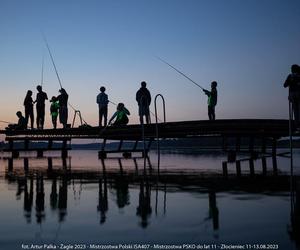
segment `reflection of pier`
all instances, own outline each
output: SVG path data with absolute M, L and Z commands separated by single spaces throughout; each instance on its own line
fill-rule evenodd
M 222 142 L 218 147 L 228 152 L 228 138 L 235 139 L 235 148 L 230 151 L 239 152 L 241 147 L 241 142 L 243 138 L 248 138 L 247 143 L 248 152 L 254 152 L 254 141 L 260 141 L 261 148 L 261 152 L 265 152 L 268 146 L 266 141 L 271 141 L 272 154 L 276 156 L 277 140 L 280 138 L 289 135 L 288 125 L 288 120 L 250 119 L 240 119 L 238 120 L 194 121 L 168 122 L 155 124 L 139 125 L 131 125 L 116 127 L 112 127 L 98 128 L 100 127 L 86 128 L 55 129 L 35 130 L 11 131 L 0 131 L 1 133 L 6 135 L 6 139 L 9 143 L 9 148 L 5 150 L 13 152 L 13 156 L 18 156 L 18 151 L 34 150 L 40 153 L 47 150 L 62 150 L 62 156 L 66 156 L 67 152 L 70 148 L 67 148 L 67 141 L 74 139 L 104 139 L 99 156 L 104 159 L 107 153 L 123 152 L 124 157 L 130 157 L 132 152 L 142 152 L 147 153 L 150 148 L 150 142 L 156 138 L 198 138 L 204 136 L 212 136 L 222 138 Z M 46 141 L 47 146 L 43 150 L 36 148 L 30 149 L 29 145 L 31 141 Z M 116 150 L 112 150 L 105 148 L 106 140 L 116 140 L 121 142 Z M 145 140 L 149 141 L 147 148 L 137 149 L 138 142 Z M 133 147 L 129 149 L 122 148 L 123 141 L 130 141 L 134 142 Z M 62 141 L 62 148 L 56 148 L 52 146 L 52 141 Z M 15 141 L 23 142 L 22 147 L 18 149 L 13 146 Z
M 61 171 L 53 169 L 50 175 L 46 170 L 22 172 L 9 172 L 6 177 L 9 181 L 9 184 L 17 183 L 18 187 L 17 196 L 20 197 L 24 191 L 24 215 L 28 223 L 30 223 L 33 205 L 33 197 L 36 197 L 35 204 L 36 221 L 41 224 L 47 217 L 46 213 L 47 209 L 45 200 L 49 200 L 49 208 L 53 211 L 57 211 L 58 217 L 58 221 L 62 222 L 66 219 L 68 206 L 68 186 L 73 185 L 83 185 L 96 184 L 98 187 L 98 197 L 94 202 L 97 209 L 100 215 L 100 224 L 104 224 L 108 219 L 108 211 L 110 207 L 109 203 L 114 200 L 118 209 L 124 209 L 132 202 L 130 192 L 132 188 L 140 190 L 139 191 L 136 207 L 136 214 L 139 219 L 139 225 L 144 228 L 148 226 L 151 221 L 151 216 L 158 216 L 158 203 L 163 201 L 163 214 L 167 214 L 167 194 L 174 192 L 186 192 L 207 194 L 208 202 L 208 216 L 204 221 L 211 220 L 213 229 L 218 230 L 220 226 L 219 223 L 219 209 L 217 205 L 218 193 L 229 191 L 241 191 L 249 193 L 265 193 L 288 192 L 290 187 L 289 180 L 289 176 L 281 175 L 265 176 L 261 175 L 254 178 L 249 175 L 243 175 L 239 177 L 235 175 L 231 175 L 226 178 L 221 174 L 206 175 L 202 173 L 166 172 L 161 172 L 159 176 L 151 174 L 146 175 L 139 173 L 132 169 L 128 170 L 121 169 L 112 171 L 108 170 L 104 160 L 102 160 L 102 169 L 98 171 Z M 295 208 L 296 223 L 299 220 L 299 199 Z M 50 185 L 49 198 L 45 197 L 45 185 Z M 295 223 L 293 228 L 299 227 L 299 224 Z M 159 197 L 158 193 L 164 194 Z M 156 199 L 151 199 L 152 195 Z M 157 198 L 162 196 L 162 200 Z M 150 203 L 155 201 L 155 205 Z
M 18 187 L 17 197 L 21 198 L 23 192 L 24 217 L 29 224 L 34 213 L 37 223 L 43 223 L 47 218 L 48 208 L 57 214 L 57 221 L 62 224 L 68 217 L 68 210 L 73 208 L 68 205 L 68 199 L 74 196 L 69 194 L 71 185 L 73 185 L 73 192 L 80 184 L 80 191 L 83 185 L 95 184 L 99 192 L 93 204 L 97 209 L 99 217 L 99 223 L 104 226 L 110 218 L 109 210 L 114 203 L 118 210 L 125 209 L 135 201 L 134 207 L 138 225 L 146 229 L 155 217 L 167 214 L 168 203 L 167 194 L 174 192 L 184 192 L 199 193 L 207 195 L 207 215 L 203 220 L 203 224 L 209 222 L 213 230 L 217 233 L 220 226 L 220 209 L 218 205 L 218 193 L 223 192 L 240 191 L 250 193 L 265 193 L 288 192 L 290 188 L 290 177 L 281 173 L 277 168 L 277 162 L 268 171 L 266 158 L 261 159 L 261 172 L 254 171 L 254 160 L 246 158 L 238 161 L 248 164 L 253 170 L 245 171 L 238 174 L 230 172 L 206 173 L 202 171 L 195 172 L 181 170 L 175 171 L 158 170 L 151 168 L 145 172 L 144 166 L 138 166 L 138 158 L 125 159 L 121 158 L 101 159 L 99 169 L 72 170 L 71 163 L 67 168 L 63 158 L 54 157 L 62 166 L 52 168 L 52 162 L 48 168 L 39 167 L 38 169 L 31 166 L 35 159 L 44 160 L 46 164 L 50 162 L 48 157 L 38 158 L 33 157 L 28 159 L 20 157 L 16 159 L 12 157 L 8 159 L 8 170 L 6 176 L 10 184 L 17 183 Z M 295 236 L 299 230 L 299 197 L 293 213 L 291 229 L 291 237 Z M 13 168 L 13 162 L 24 160 L 24 168 Z M 108 163 L 115 160 L 118 162 L 119 168 L 109 168 Z M 132 161 L 132 168 L 123 167 L 123 161 Z M 136 200 L 132 198 L 131 189 L 139 190 Z M 81 191 L 77 193 L 79 202 Z M 46 189 L 46 184 L 52 186 Z M 47 189 L 52 191 L 47 193 Z M 161 214 L 159 208 L 163 210 Z
M 256 173 L 254 161 L 261 161 L 261 169 L 260 171 L 262 176 L 266 176 L 268 171 L 267 168 L 267 158 L 270 157 L 272 158 L 272 174 L 277 176 L 278 172 L 277 161 L 277 157 L 275 156 L 267 156 L 263 155 L 261 158 L 255 157 L 246 158 L 240 159 L 233 161 L 224 161 L 222 164 L 223 173 L 224 177 L 228 177 L 228 164 L 234 165 L 235 163 L 235 169 L 237 177 L 241 177 L 242 175 L 242 169 L 241 164 L 245 162 L 246 167 L 243 167 L 250 170 L 245 172 L 250 174 L 250 176 L 255 177 Z
M 68 152 L 71 148 L 66 144 L 72 140 L 70 138 L 56 137 L 50 136 L 52 137 L 43 137 L 37 136 L 39 137 L 32 136 L 28 135 L 30 136 L 21 137 L 17 137 L 19 136 L 13 137 L 7 136 L 5 140 L 8 141 L 8 147 L 3 150 L 7 152 L 12 152 L 12 157 L 17 158 L 19 157 L 20 152 L 37 152 L 37 157 L 43 157 L 45 151 L 59 151 L 61 152 L 61 156 L 62 158 L 66 158 L 68 156 Z M 61 142 L 57 145 L 53 145 L 56 141 Z
M 18 165 L 23 165 L 23 166 L 25 173 L 28 173 L 30 164 L 30 162 L 39 161 L 39 162 L 44 161 L 47 166 L 47 169 L 48 173 L 52 172 L 53 168 L 53 161 L 56 161 L 61 162 L 62 169 L 65 170 L 69 170 L 71 167 L 71 157 L 64 157 L 64 158 L 52 156 L 44 157 L 30 157 L 24 156 L 26 157 L 20 157 L 16 158 L 12 157 L 3 157 L 4 160 L 7 160 L 8 164 L 8 172 L 14 171 L 13 170 L 16 162 L 18 162 L 22 161 L 24 163 L 22 164 L 19 163 Z M 44 165 L 39 165 L 42 166 Z

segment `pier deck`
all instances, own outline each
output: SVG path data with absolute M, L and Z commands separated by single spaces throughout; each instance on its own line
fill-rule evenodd
M 226 120 L 221 120 L 211 121 L 205 120 L 189 121 L 158 123 L 159 138 L 176 138 L 195 137 L 212 135 L 221 136 L 240 136 L 274 138 L 284 137 L 289 135 L 289 124 L 288 120 L 270 119 L 230 119 Z M 126 126 L 120 126 L 116 127 L 112 126 L 104 128 L 95 127 L 87 128 L 54 129 L 34 130 L 27 130 L 13 131 L 1 130 L 0 133 L 6 135 L 6 140 L 18 140 L 22 139 L 41 140 L 61 140 L 65 138 L 74 139 L 100 138 L 110 140 L 142 140 L 142 125 L 128 125 Z M 156 138 L 156 125 L 154 124 L 144 125 L 144 130 L 145 138 Z

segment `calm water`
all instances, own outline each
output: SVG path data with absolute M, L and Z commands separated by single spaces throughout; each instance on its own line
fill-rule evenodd
M 60 250 L 60 244 L 68 244 L 75 249 L 91 249 L 91 244 L 103 245 L 108 244 L 114 245 L 121 249 L 120 244 L 150 244 L 149 249 L 154 248 L 154 244 L 174 244 L 178 247 L 188 247 L 181 244 L 193 244 L 200 249 L 205 244 L 216 244 L 217 249 L 221 249 L 222 244 L 233 245 L 259 244 L 260 248 L 271 247 L 282 249 L 300 249 L 290 235 L 291 228 L 290 209 L 290 194 L 288 185 L 270 181 L 272 176 L 289 174 L 289 159 L 277 157 L 277 170 L 274 171 L 272 158 L 266 158 L 267 177 L 262 178 L 262 159 L 254 161 L 256 177 L 249 178 L 249 161 L 241 161 L 242 176 L 246 177 L 247 186 L 236 181 L 235 164 L 228 164 L 229 180 L 224 185 L 222 175 L 222 161 L 226 160 L 225 156 L 219 153 L 210 153 L 178 154 L 170 152 L 161 155 L 160 171 L 164 178 L 156 179 L 157 155 L 153 153 L 147 163 L 147 170 L 150 163 L 154 171 L 147 171 L 147 175 L 142 175 L 144 159 L 114 159 L 98 160 L 97 151 L 72 151 L 66 162 L 52 154 L 40 159 L 24 154 L 20 158 L 13 161 L 13 166 L 9 165 L 8 155 L 2 154 L 0 162 L 0 222 L 0 249 L 25 249 L 25 245 L 37 244 L 40 249 L 48 249 L 42 244 L 50 244 Z M 299 173 L 300 152 L 296 156 L 295 171 Z M 48 158 L 52 157 L 52 170 L 47 172 Z M 24 157 L 28 157 L 28 170 L 24 171 Z M 141 249 L 139 245 L 131 245 L 132 248 Z M 213 249 L 214 245 L 210 245 L 208 249 Z M 248 157 L 239 156 L 243 159 Z

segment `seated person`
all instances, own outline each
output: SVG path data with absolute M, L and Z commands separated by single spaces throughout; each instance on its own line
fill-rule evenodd
M 129 123 L 128 115 L 130 115 L 130 113 L 125 107 L 123 103 L 119 103 L 117 106 L 117 110 L 111 118 L 108 124 L 112 124 L 110 123 L 116 118 L 113 124 L 112 125 L 116 126 L 121 125 L 125 125 Z
M 5 129 L 14 130 L 22 130 L 27 129 L 27 121 L 23 116 L 21 111 L 18 111 L 16 114 L 19 119 L 17 124 L 9 124 L 7 128 Z

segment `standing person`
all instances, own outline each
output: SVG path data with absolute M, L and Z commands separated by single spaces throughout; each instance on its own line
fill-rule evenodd
M 209 120 L 215 120 L 215 107 L 217 104 L 217 83 L 218 82 L 214 81 L 212 82 L 211 83 L 211 91 L 209 91 L 205 89 L 203 89 L 204 93 L 208 96 L 208 114 Z
M 37 124 L 37 128 L 39 129 L 43 129 L 44 125 L 45 113 L 45 100 L 48 100 L 47 94 L 46 93 L 42 91 L 42 86 L 40 85 L 39 84 L 36 88 L 38 92 L 36 96 L 36 99 L 34 103 L 36 103 L 37 118 L 36 122 Z
M 63 124 L 63 128 L 67 128 L 68 112 L 68 95 L 65 89 L 63 88 L 62 88 L 58 91 L 61 93 L 57 98 L 57 99 L 59 103 L 59 119 L 61 124 Z
M 105 91 L 106 90 L 104 86 L 101 87 L 100 88 L 100 92 L 97 96 L 96 102 L 98 103 L 99 111 L 99 127 L 102 126 L 102 120 L 104 117 L 104 126 L 108 125 L 107 124 L 107 120 L 108 106 L 108 96 L 105 92 Z
M 291 74 L 289 74 L 284 84 L 284 88 L 289 87 L 289 96 L 288 98 L 292 105 L 293 113 L 294 113 L 294 117 L 296 124 L 297 128 L 298 127 L 300 126 L 300 66 L 296 64 L 295 64 L 291 66 Z
M 149 124 L 150 122 L 150 112 L 149 108 L 151 101 L 151 95 L 149 91 L 146 87 L 146 85 L 147 85 L 145 81 L 142 81 L 141 84 L 141 88 L 137 91 L 136 96 L 136 100 L 138 103 L 139 109 L 140 123 L 143 124 L 143 117 L 144 115 L 146 119 L 146 123 Z
M 130 115 L 130 113 L 125 107 L 123 103 L 119 103 L 117 106 L 117 110 L 114 114 L 109 121 L 109 124 L 116 118 L 115 122 L 111 125 L 117 126 L 118 125 L 125 125 L 129 123 L 128 115 Z
M 29 117 L 30 119 L 31 125 L 31 129 L 35 128 L 34 127 L 34 119 L 33 106 L 32 91 L 30 90 L 28 90 L 26 96 L 24 100 L 25 114 L 25 118 L 28 126 Z
M 59 108 L 59 102 L 58 102 L 56 97 L 54 96 L 53 96 L 50 101 L 51 102 L 50 111 L 50 112 L 52 119 L 53 128 L 56 129 L 57 127 L 57 119 L 59 112 L 58 114 Z

